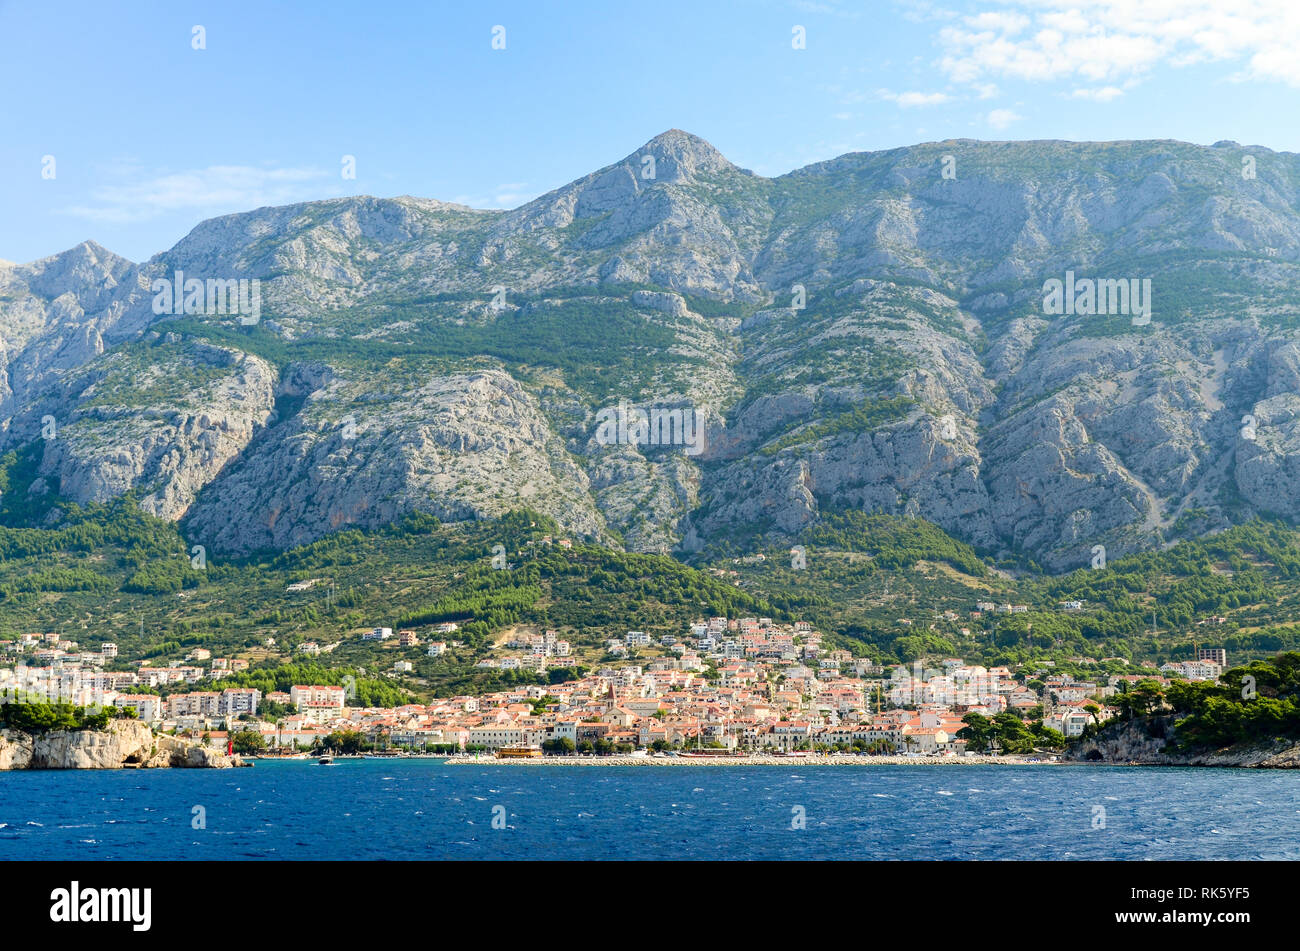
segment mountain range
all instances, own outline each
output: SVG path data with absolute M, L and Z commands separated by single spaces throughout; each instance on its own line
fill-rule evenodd
M 376 528 L 420 510 L 446 521 L 489 519 L 523 507 L 553 517 L 564 532 L 618 549 L 661 554 L 743 550 L 757 539 L 795 543 L 829 514 L 853 510 L 926 519 L 992 557 L 1017 559 L 1056 573 L 1218 531 L 1256 516 L 1300 517 L 1300 156 L 1234 143 L 949 141 L 840 157 L 770 179 L 737 167 L 701 138 L 671 129 L 621 160 L 510 211 L 485 211 L 423 198 L 345 197 L 208 219 L 170 250 L 137 265 L 92 242 L 26 265 L 0 263 L 0 452 L 30 458 L 31 481 L 7 488 L 46 525 L 58 524 L 65 506 L 130 498 L 216 557 L 289 549 L 349 527 Z M 694 413 L 704 427 L 703 450 L 600 438 L 598 418 L 613 407 Z M 160 304 L 159 287 L 179 274 L 203 282 L 258 281 L 259 313 Z M 1091 309 L 1081 296 L 1062 314 L 1043 304 L 1048 283 L 1149 289 L 1150 318 Z

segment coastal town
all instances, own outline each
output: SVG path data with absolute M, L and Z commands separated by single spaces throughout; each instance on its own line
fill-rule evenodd
M 180 734 L 223 748 L 238 738 L 247 750 L 277 752 L 318 749 L 340 735 L 352 735 L 372 749 L 446 753 L 515 751 L 590 754 L 684 751 L 789 753 L 807 751 L 948 757 L 973 754 L 963 720 L 973 713 L 990 719 L 1006 713 L 1042 725 L 1041 737 L 1071 739 L 1120 714 L 1112 698 L 1141 681 L 1216 680 L 1228 662 L 1222 648 L 1198 649 L 1196 659 L 1158 666 L 1146 661 L 1120 673 L 1104 672 L 1129 665 L 1120 658 L 1070 658 L 1072 669 L 1097 668 L 1097 676 L 1057 672 L 1054 660 L 987 668 L 953 656 L 886 666 L 823 644 L 823 636 L 805 621 L 781 624 L 765 617 L 699 619 L 678 634 L 658 637 L 634 630 L 604 643 L 605 656 L 617 659 L 572 679 L 391 707 L 358 707 L 351 684 L 300 684 L 264 694 L 252 686 L 220 686 L 223 680 L 250 667 L 247 658 L 214 656 L 200 647 L 171 662 L 117 664 L 117 645 L 105 642 L 89 650 L 56 634 L 28 634 L 0 642 L 0 693 L 6 701 L 56 700 L 87 707 L 124 707 L 159 732 Z M 510 634 L 479 666 L 542 672 L 574 665 L 570 642 L 551 630 Z M 407 647 L 421 643 L 414 631 L 397 633 Z M 365 637 L 393 638 L 391 628 L 376 628 Z M 445 641 L 428 643 L 430 657 L 446 650 Z M 443 624 L 435 633 L 454 634 L 455 624 Z M 1001 609 L 981 602 L 974 611 Z

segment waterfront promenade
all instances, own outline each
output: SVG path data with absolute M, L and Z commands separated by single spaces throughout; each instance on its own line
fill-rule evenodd
M 477 758 L 472 755 L 448 757 L 445 762 L 449 765 L 556 766 L 650 766 L 654 767 L 697 766 L 776 766 L 794 767 L 815 766 L 883 766 L 1028 765 L 1064 765 L 1059 760 L 1018 755 L 990 756 L 986 755 L 949 757 L 892 755 L 860 756 L 849 754 L 816 755 L 803 757 L 760 754 L 749 756 L 710 757 L 609 755 L 605 756 L 545 756 L 538 758 L 519 758 L 499 759 L 489 754 L 480 754 Z

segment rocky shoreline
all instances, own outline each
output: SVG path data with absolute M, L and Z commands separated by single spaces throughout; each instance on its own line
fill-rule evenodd
M 1176 722 L 1172 716 L 1156 716 L 1128 721 L 1106 727 L 1096 736 L 1073 744 L 1064 756 L 1071 762 L 1099 764 L 1236 768 L 1288 769 L 1300 768 L 1300 744 L 1286 740 L 1192 751 L 1166 752 L 1166 745 L 1176 735 Z
M 155 734 L 147 724 L 134 720 L 115 720 L 102 730 L 64 730 L 35 733 L 6 729 L 0 731 L 0 770 L 45 769 L 193 768 L 226 768 L 245 765 L 240 757 L 172 736 Z

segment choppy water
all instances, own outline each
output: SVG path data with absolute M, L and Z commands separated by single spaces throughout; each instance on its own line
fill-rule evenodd
M 448 766 L 433 760 L 345 760 L 329 768 L 309 762 L 259 762 L 253 769 L 0 772 L 0 859 L 525 859 L 679 858 L 690 859 L 1292 859 L 1300 857 L 1300 773 L 1270 771 L 1072 766 L 628 767 Z

